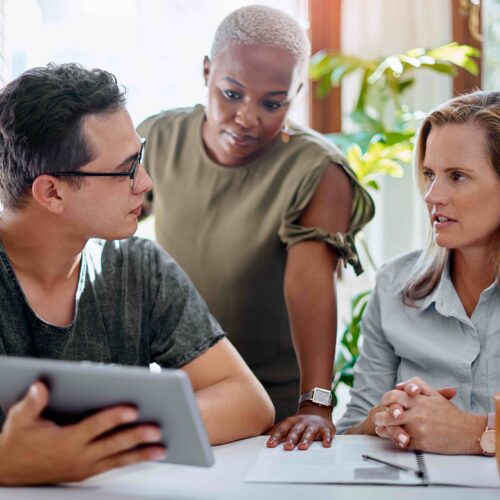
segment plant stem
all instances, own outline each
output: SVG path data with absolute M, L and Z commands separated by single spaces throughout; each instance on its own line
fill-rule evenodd
M 361 244 L 371 266 L 374 271 L 377 271 L 379 266 L 376 263 L 373 257 L 372 256 L 366 240 L 362 231 L 358 234 L 358 239 Z

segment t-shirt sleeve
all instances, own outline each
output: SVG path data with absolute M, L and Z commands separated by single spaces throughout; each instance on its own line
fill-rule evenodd
M 298 221 L 301 215 L 311 200 L 322 178 L 325 171 L 332 164 L 328 162 L 309 170 L 299 182 L 287 208 L 278 232 L 281 241 L 289 248 L 295 244 L 307 240 L 317 240 L 326 242 L 334 248 L 345 265 L 350 264 L 358 276 L 363 271 L 355 244 L 355 236 L 374 215 L 374 206 L 373 201 L 367 192 L 361 186 L 347 163 L 336 163 L 338 167 L 343 169 L 349 179 L 353 189 L 353 205 L 349 230 L 345 233 L 340 232 L 332 234 L 318 227 L 308 227 L 300 225 Z
M 185 273 L 171 257 L 163 250 L 155 245 L 155 254 L 153 264 L 154 269 L 148 270 L 151 274 L 150 344 L 151 360 L 163 367 L 172 368 L 178 368 L 193 360 L 223 338 L 225 334 L 218 323 L 209 312 L 205 303 Z
M 397 370 L 401 359 L 395 353 L 394 348 L 388 341 L 384 333 L 381 322 L 380 287 L 376 285 L 363 316 L 361 330 L 363 336 L 360 351 L 360 355 L 354 367 L 354 385 L 350 392 L 351 397 L 345 413 L 337 425 L 337 432 L 342 433 L 351 427 L 360 423 L 366 418 L 373 407 L 380 403 L 381 398 L 384 393 L 394 388 L 397 376 Z

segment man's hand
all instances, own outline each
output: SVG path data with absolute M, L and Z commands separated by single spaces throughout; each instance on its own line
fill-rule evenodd
M 267 446 L 273 448 L 284 442 L 284 450 L 293 450 L 297 445 L 300 450 L 307 450 L 314 440 L 321 440 L 324 447 L 330 447 L 336 431 L 332 421 L 331 408 L 318 406 L 312 403 L 303 403 L 298 409 L 296 414 L 287 418 L 281 422 L 277 424 L 269 431 L 270 437 L 267 442 Z
M 449 401 L 456 393 L 456 389 L 448 387 L 438 390 L 433 389 L 419 378 L 414 378 L 409 381 L 396 386 L 396 390 L 390 391 L 384 394 L 381 400 L 381 404 L 384 410 L 373 415 L 372 420 L 376 428 L 376 433 L 381 437 L 389 438 L 399 447 L 446 454 L 476 453 L 480 452 L 477 438 L 486 425 L 481 421 L 482 417 L 464 412 Z
M 147 460 L 160 459 L 165 455 L 165 449 L 156 443 L 161 440 L 160 430 L 154 425 L 139 425 L 115 432 L 111 432 L 119 425 L 135 423 L 139 415 L 134 408 L 122 406 L 104 410 L 76 424 L 62 427 L 40 417 L 49 400 L 49 391 L 43 383 L 39 382 L 32 385 L 26 396 L 9 411 L 0 439 L 0 485 L 9 486 L 19 485 L 52 484 L 62 482 L 79 481 L 112 468 L 131 464 Z

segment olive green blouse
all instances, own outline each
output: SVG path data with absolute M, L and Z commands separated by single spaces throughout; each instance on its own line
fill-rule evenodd
M 278 139 L 264 155 L 244 166 L 226 167 L 215 163 L 208 155 L 203 145 L 201 131 L 204 118 L 204 106 L 198 105 L 193 108 L 168 111 L 145 120 L 138 128 L 139 134 L 147 139 L 144 165 L 154 181 L 154 207 L 157 240 L 186 271 L 233 343 L 264 385 L 297 380 L 299 375 L 291 338 L 283 288 L 287 249 L 299 242 L 312 239 L 326 242 L 334 247 L 344 262 L 351 264 L 358 275 L 362 270 L 354 244 L 354 235 L 375 215 L 372 199 L 357 182 L 354 174 L 337 148 L 313 131 L 296 126 L 291 127 L 291 140 L 287 143 Z M 327 167 L 333 163 L 338 164 L 350 178 L 354 193 L 351 227 L 347 234 L 330 234 L 320 228 L 302 227 L 297 220 L 310 201 Z

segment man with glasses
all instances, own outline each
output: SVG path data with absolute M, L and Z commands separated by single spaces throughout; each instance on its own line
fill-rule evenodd
M 131 161 L 133 162 L 127 171 L 121 172 L 85 172 L 77 170 L 73 171 L 65 171 L 49 172 L 48 174 L 58 177 L 65 176 L 116 176 L 127 177 L 129 178 L 132 191 L 134 191 L 137 169 L 142 162 L 143 154 L 146 143 L 146 139 L 142 138 L 140 140 L 140 148 L 139 152 L 131 157 L 132 158 L 126 160 L 125 165 Z
M 0 199 L 4 209 L 0 215 L 0 355 L 36 357 L 148 366 L 153 361 L 164 367 L 181 367 L 190 377 L 211 442 L 217 444 L 261 433 L 272 424 L 274 412 L 266 393 L 237 354 L 184 273 L 166 253 L 150 241 L 131 237 L 136 230 L 144 194 L 152 188 L 151 180 L 140 164 L 145 144 L 137 136 L 125 105 L 124 93 L 111 74 L 101 70 L 87 70 L 76 64 L 50 65 L 25 72 L 0 92 Z M 110 468 L 161 457 L 166 451 L 154 443 L 160 439 L 159 429 L 148 424 L 115 433 L 108 432 L 118 425 L 136 420 L 138 413 L 127 407 L 109 408 L 72 426 L 60 427 L 45 420 L 40 416 L 50 397 L 47 387 L 38 381 L 8 415 L 0 414 L 0 485 L 22 485 L 80 480 Z

